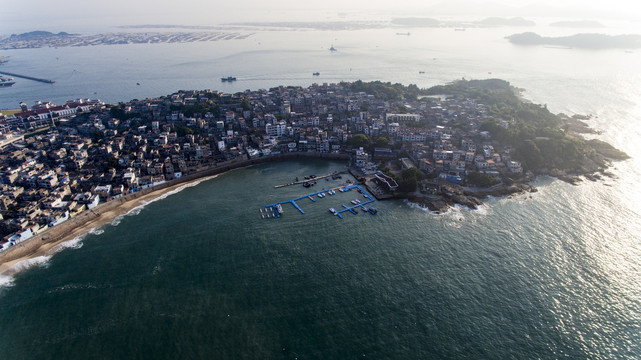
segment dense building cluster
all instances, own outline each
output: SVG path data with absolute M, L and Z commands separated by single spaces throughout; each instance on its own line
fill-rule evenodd
M 0 115 L 1 147 L 0 157 L 2 161 L 0 207 L 3 215 L 1 248 L 5 248 L 90 209 L 103 202 L 223 163 L 292 152 L 349 153 L 353 155 L 353 163 L 367 173 L 375 174 L 376 163 L 399 159 L 404 167 L 414 167 L 450 182 L 459 183 L 470 171 L 495 175 L 521 172 L 520 163 L 510 160 L 510 148 L 498 148 L 479 127 L 489 116 L 485 106 L 472 100 L 443 97 L 420 97 L 414 101 L 382 99 L 366 93 L 352 91 L 349 83 L 313 85 L 307 88 L 283 87 L 232 94 L 209 91 L 184 91 L 154 99 L 135 100 L 111 106 L 96 100 L 75 100 L 61 106 L 39 102 L 30 108 L 21 103 L 22 111 L 11 115 Z M 367 144 L 355 144 L 357 134 L 369 140 Z M 503 121 L 502 126 L 510 127 L 509 121 Z

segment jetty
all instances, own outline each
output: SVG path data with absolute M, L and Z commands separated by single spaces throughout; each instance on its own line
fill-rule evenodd
M 332 176 L 343 174 L 347 172 L 345 169 L 344 171 L 340 171 L 334 172 L 329 174 L 316 177 L 310 179 L 306 179 L 298 181 L 295 181 L 291 183 L 283 184 L 279 185 L 275 185 L 274 188 L 280 188 L 288 186 L 302 184 L 306 182 L 322 179 Z
M 344 219 L 341 214 L 348 211 L 355 215 L 357 214 L 355 208 L 360 208 L 373 214 L 376 213 L 367 209 L 366 205 L 377 200 L 358 185 L 354 184 L 349 184 L 323 190 L 309 194 L 303 195 L 297 198 L 267 205 L 265 207 L 267 212 L 278 218 L 282 214 L 276 209 L 285 204 L 290 204 L 300 212 L 303 216 L 305 212 L 298 203 L 300 201 L 311 200 L 312 202 L 316 202 L 315 196 L 319 194 L 323 194 L 327 193 L 331 195 L 330 191 L 335 192 L 337 190 L 342 193 L 351 191 L 353 189 L 357 189 L 358 193 L 362 194 L 366 201 L 353 201 L 354 205 L 350 206 L 342 204 L 343 209 L 337 210 L 335 214 L 341 219 Z M 261 210 L 261 216 L 263 214 Z
M 19 78 L 22 78 L 35 81 L 52 84 L 56 82 L 55 81 L 46 79 L 39 78 L 23 75 L 12 73 L 4 71 L 0 71 L 0 74 L 3 74 Z

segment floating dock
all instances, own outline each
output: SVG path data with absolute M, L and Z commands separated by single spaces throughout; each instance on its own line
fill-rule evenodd
M 3 74 L 15 77 L 22 78 L 35 81 L 52 84 L 56 82 L 55 81 L 46 79 L 38 78 L 33 77 L 24 75 L 17 74 L 4 71 L 0 71 L 0 74 Z
M 274 188 L 280 188 L 288 186 L 302 184 L 306 182 L 322 179 L 332 176 L 343 174 L 347 172 L 348 171 L 338 171 L 333 173 L 316 177 L 310 179 L 306 179 L 285 184 L 277 185 L 274 186 Z
M 368 210 L 365 205 L 376 201 L 374 197 L 369 194 L 362 188 L 358 185 L 354 184 L 347 185 L 341 186 L 326 190 L 326 189 L 309 194 L 304 195 L 294 199 L 271 204 L 265 206 L 266 212 L 275 217 L 279 218 L 281 214 L 277 210 L 279 205 L 281 206 L 289 203 L 293 205 L 300 213 L 304 215 L 304 211 L 297 202 L 298 201 L 306 199 L 316 203 L 314 196 L 321 194 L 329 193 L 329 191 L 335 192 L 337 189 L 341 192 L 347 192 L 355 188 L 361 193 L 366 200 L 362 202 L 359 201 L 352 206 L 342 204 L 343 210 L 336 210 L 336 214 L 340 219 L 344 219 L 341 214 L 348 211 L 355 215 L 357 214 L 355 208 L 360 208 L 365 211 L 374 214 L 374 212 Z M 260 214 L 263 214 L 262 210 Z

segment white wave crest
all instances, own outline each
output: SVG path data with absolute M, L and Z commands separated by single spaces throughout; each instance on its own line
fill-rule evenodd
M 53 247 L 51 253 L 53 254 L 61 251 L 65 249 L 77 249 L 81 248 L 83 245 L 82 239 L 83 241 L 84 237 L 85 236 L 79 236 L 77 237 L 72 239 L 61 243 Z
M 489 207 L 486 205 L 484 204 L 476 206 L 478 207 L 476 208 L 478 209 L 470 210 L 476 214 L 485 216 L 489 214 Z
M 167 192 L 153 199 L 147 201 L 143 201 L 143 205 L 142 205 L 134 209 L 140 208 L 152 203 L 166 198 L 169 196 L 174 195 L 188 188 L 196 186 L 203 182 L 216 178 L 219 175 L 213 175 L 193 181 L 180 186 L 173 190 Z
M 12 276 L 3 275 L 0 275 L 0 289 L 13 286 L 14 282 L 13 283 L 14 279 Z
M 52 257 L 52 255 L 43 255 L 45 256 L 40 256 L 20 261 L 12 266 L 10 269 L 10 273 L 15 273 L 19 272 L 38 266 L 44 267 L 48 266 L 49 261 Z
M 438 212 L 430 210 L 429 208 L 421 206 L 420 204 L 411 202 L 409 200 L 405 199 L 402 201 L 411 208 L 420 210 L 424 212 L 436 215 L 440 215 Z
M 91 283 L 85 284 L 80 284 L 70 283 L 72 284 L 68 284 L 49 290 L 48 293 L 59 293 L 63 292 L 76 290 L 93 289 L 98 289 L 98 286 L 95 285 Z
M 461 225 L 457 223 L 459 223 L 465 221 L 464 211 L 469 210 L 469 208 L 459 204 L 455 204 L 454 206 L 450 207 L 447 211 L 442 214 L 441 215 L 448 219 L 452 221 L 452 224 L 456 225 L 458 227 Z
M 123 216 L 122 215 L 115 217 L 110 223 L 110 225 L 114 226 L 118 226 L 121 222 L 123 218 Z
M 96 235 L 100 235 L 104 233 L 104 229 L 98 228 L 94 228 L 89 231 L 89 234 Z
M 139 215 L 143 208 L 143 206 L 139 206 L 132 209 L 126 213 L 126 216 L 134 216 Z

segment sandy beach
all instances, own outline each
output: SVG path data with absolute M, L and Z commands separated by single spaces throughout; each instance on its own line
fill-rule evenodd
M 61 249 L 61 244 L 88 233 L 93 229 L 100 227 L 110 222 L 118 216 L 123 215 L 136 208 L 145 205 L 162 196 L 183 187 L 189 187 L 212 178 L 216 176 L 209 176 L 184 182 L 179 182 L 167 186 L 151 189 L 147 192 L 139 194 L 130 194 L 123 198 L 103 203 L 91 210 L 86 211 L 79 215 L 55 227 L 41 233 L 0 253 L 0 275 L 10 276 L 24 269 L 22 266 L 16 266 L 23 261 L 43 256 L 51 256 Z

